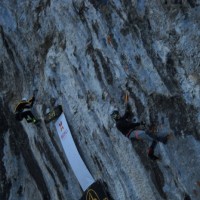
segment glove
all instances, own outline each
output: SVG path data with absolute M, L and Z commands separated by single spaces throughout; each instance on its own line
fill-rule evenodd
M 160 160 L 160 158 L 152 154 L 153 155 L 148 155 L 151 160 L 156 161 L 156 160 Z
M 155 161 L 156 160 L 160 160 L 160 158 L 154 155 L 154 151 L 153 148 L 150 147 L 148 152 L 148 156 L 150 159 Z
M 152 147 L 151 146 L 148 150 L 148 156 L 150 156 L 154 154 L 154 151 Z
M 34 96 L 29 100 L 29 104 L 32 106 L 34 104 L 35 98 Z
M 33 103 L 35 101 L 35 97 L 33 96 L 31 100 Z

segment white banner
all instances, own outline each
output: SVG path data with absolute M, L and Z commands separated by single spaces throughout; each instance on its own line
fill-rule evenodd
M 71 166 L 73 171 L 79 182 L 84 192 L 92 183 L 93 185 L 94 181 L 94 180 L 84 163 L 81 157 L 80 156 L 73 139 L 66 120 L 64 113 L 63 112 L 56 122 L 55 125 L 60 139 L 65 153 Z

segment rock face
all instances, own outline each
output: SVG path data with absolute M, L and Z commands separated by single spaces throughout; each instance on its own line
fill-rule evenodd
M 131 200 L 162 199 L 177 200 L 200 199 L 200 142 L 200 100 L 200 13 L 199 0 L 184 1 L 128 0 L 88 0 L 80 1 L 62 0 L 58 1 L 46 0 L 27 1 L 23 0 L 1 0 L 0 5 L 0 92 L 0 162 L 0 178 L 1 183 L 0 192 L 0 199 L 20 200 L 25 199 L 37 200 L 44 199 L 61 199 L 78 200 L 82 195 L 82 191 L 72 171 L 64 154 L 53 123 L 45 125 L 44 120 L 37 126 L 15 120 L 13 111 L 18 101 L 23 97 L 30 97 L 35 94 L 36 100 L 33 109 L 34 114 L 41 120 L 47 111 L 56 105 L 62 104 L 67 119 L 75 142 L 83 159 L 94 178 L 103 180 L 108 184 L 108 188 L 114 200 Z M 140 142 L 132 142 L 120 134 L 110 116 L 111 111 L 117 107 L 123 115 L 125 108 L 124 96 L 127 91 L 129 95 L 129 102 L 132 108 L 136 119 L 146 121 L 149 125 L 153 122 L 159 125 L 159 135 L 171 130 L 175 133 L 167 145 L 159 144 L 156 149 L 156 153 L 161 154 L 162 162 L 151 162 L 146 155 L 147 144 Z

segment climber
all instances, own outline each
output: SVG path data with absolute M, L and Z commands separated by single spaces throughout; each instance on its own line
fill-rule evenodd
M 24 117 L 28 123 L 34 123 L 34 124 L 38 122 L 38 121 L 34 116 L 31 111 L 30 108 L 32 108 L 33 105 L 35 100 L 34 96 L 29 100 L 28 100 L 25 98 L 22 99 L 21 102 L 18 103 L 15 109 L 15 116 L 16 120 L 21 121 L 22 121 Z
M 161 142 L 165 144 L 166 144 L 168 139 L 168 135 L 164 137 L 153 136 L 152 134 L 150 137 L 150 132 L 142 130 L 140 130 L 139 126 L 144 125 L 146 124 L 144 122 L 136 123 L 131 122 L 132 115 L 131 108 L 129 104 L 127 104 L 126 112 L 125 112 L 124 116 L 121 117 L 118 110 L 114 110 L 111 115 L 111 117 L 115 120 L 117 129 L 124 135 L 130 139 L 143 140 L 147 140 L 145 141 L 151 142 L 151 146 L 149 147 L 148 154 L 149 158 L 150 158 L 153 160 L 157 160 L 160 158 L 156 156 L 154 154 L 154 150 L 156 146 L 157 142 Z

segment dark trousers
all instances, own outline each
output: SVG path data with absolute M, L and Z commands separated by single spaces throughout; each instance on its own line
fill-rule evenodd
M 149 148 L 148 155 L 152 160 L 157 160 L 158 158 L 158 157 L 154 155 L 154 151 L 158 142 L 161 142 L 165 144 L 167 143 L 167 136 L 155 136 L 149 132 L 148 131 L 140 130 L 134 130 L 134 132 L 133 130 L 129 136 L 130 140 L 132 138 L 139 140 L 141 139 L 147 141 L 148 143 L 150 142 L 151 144 Z
M 33 121 L 35 118 L 31 111 L 27 110 L 29 111 L 19 112 L 15 114 L 15 118 L 19 121 L 22 121 L 24 117 L 28 123 L 34 122 Z

